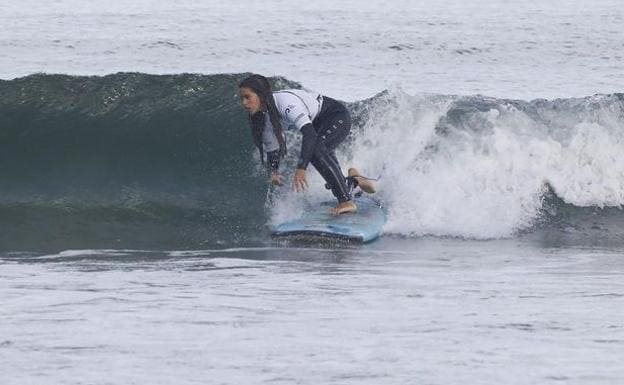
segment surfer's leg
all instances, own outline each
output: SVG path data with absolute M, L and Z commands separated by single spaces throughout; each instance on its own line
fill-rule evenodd
M 357 207 L 351 198 L 346 182 L 346 180 L 338 164 L 333 160 L 330 152 L 328 152 L 322 142 L 318 142 L 314 155 L 310 161 L 325 180 L 330 187 L 333 194 L 337 199 L 339 203 L 333 210 L 333 213 L 337 215 L 339 214 L 355 212 Z
M 338 215 L 339 214 L 355 212 L 357 207 L 351 198 L 345 179 L 339 167 L 338 168 L 326 151 L 324 155 L 319 154 L 315 152 L 315 156 L 310 160 L 313 165 L 325 180 L 330 187 L 331 191 L 338 201 L 338 205 L 332 210 L 334 214 Z
M 348 111 L 339 103 L 334 101 L 334 109 L 317 122 L 317 148 L 314 155 L 320 158 L 325 158 L 328 165 L 335 173 L 341 175 L 344 179 L 339 162 L 335 154 L 335 150 L 339 144 L 343 142 L 350 132 L 351 124 L 351 120 Z M 331 186 L 331 182 L 327 181 Z
M 322 141 L 318 141 L 315 150 L 315 152 L 311 160 L 312 164 L 325 180 L 330 187 L 333 194 L 338 200 L 340 202 L 347 202 L 351 199 L 345 178 L 337 162 L 332 158 L 331 154 L 327 149 Z
M 349 168 L 348 173 L 348 177 L 354 181 L 354 186 L 359 186 L 361 190 L 367 193 L 372 194 L 376 192 L 376 188 L 374 183 L 372 179 L 362 176 L 357 169 L 353 168 Z
M 351 120 L 348 112 L 345 108 L 344 110 L 335 112 L 321 121 L 318 126 L 317 131 L 320 140 L 322 140 L 328 151 L 333 153 L 340 143 L 344 141 L 350 132 L 351 126 Z
M 323 121 L 319 131 L 321 133 L 325 133 L 325 135 L 320 137 L 323 141 L 329 152 L 332 160 L 336 167 L 340 170 L 340 166 L 335 154 L 335 149 L 339 144 L 343 142 L 350 132 L 351 122 L 350 116 L 347 110 L 343 108 L 342 110 L 335 111 L 327 118 Z M 355 168 L 350 168 L 348 176 L 353 178 L 355 185 L 360 187 L 364 191 L 370 194 L 375 193 L 376 188 L 372 181 L 364 177 L 363 178 Z
M 351 198 L 345 178 L 335 154 L 335 149 L 349 135 L 351 124 L 351 120 L 348 112 L 343 105 L 333 100 L 325 100 L 324 110 L 319 119 L 314 122 L 317 132 L 317 141 L 314 154 L 310 161 L 325 180 L 329 186 L 334 196 L 338 199 L 339 203 L 334 212 L 337 214 L 356 211 L 356 207 Z
M 335 149 L 348 135 L 351 123 L 347 110 L 342 114 L 335 114 L 332 118 L 327 120 L 324 125 L 319 131 L 327 133 L 326 137 L 320 137 L 320 139 L 328 150 L 329 157 L 329 161 L 334 169 L 341 170 L 341 168 L 335 153 Z M 370 194 L 374 193 L 376 189 L 373 182 L 361 176 L 358 171 L 352 168 L 349 172 L 348 176 L 352 178 L 352 183 L 355 183 L 355 186 L 359 186 L 362 190 Z M 350 189 L 347 185 L 347 189 L 350 190 Z

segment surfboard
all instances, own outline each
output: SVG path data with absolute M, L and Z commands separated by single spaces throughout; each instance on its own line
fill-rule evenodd
M 306 209 L 300 218 L 275 225 L 271 230 L 273 237 L 300 239 L 333 238 L 342 240 L 366 243 L 374 240 L 379 236 L 386 221 L 386 214 L 381 202 L 367 196 L 356 197 L 357 212 L 338 215 L 331 214 L 330 209 L 336 205 L 336 201 L 323 202 L 319 205 Z

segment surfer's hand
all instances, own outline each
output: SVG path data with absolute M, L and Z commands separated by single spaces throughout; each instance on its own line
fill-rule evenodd
M 275 172 L 272 172 L 270 178 L 270 182 L 275 186 L 282 186 L 283 184 L 282 177 L 279 173 Z
M 306 171 L 302 169 L 296 169 L 293 180 L 293 189 L 298 192 L 303 191 L 307 189 L 308 185 L 306 177 Z

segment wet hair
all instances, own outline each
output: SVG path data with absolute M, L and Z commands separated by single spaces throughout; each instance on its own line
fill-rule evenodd
M 265 76 L 254 74 L 242 80 L 239 84 L 239 88 L 247 87 L 257 94 L 261 102 L 266 106 L 269 117 L 273 127 L 274 133 L 279 143 L 279 157 L 282 158 L 286 153 L 286 146 L 283 131 L 275 101 L 273 97 L 271 85 Z M 265 118 L 264 112 L 260 111 L 249 115 L 252 136 L 255 144 L 259 151 L 262 163 L 264 163 L 264 152 L 262 144 L 262 135 L 264 130 Z

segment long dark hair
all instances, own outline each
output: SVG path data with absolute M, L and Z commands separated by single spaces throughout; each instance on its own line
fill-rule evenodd
M 261 102 L 266 106 L 269 117 L 273 127 L 274 133 L 279 143 L 279 155 L 281 159 L 286 153 L 286 146 L 283 132 L 277 108 L 274 100 L 270 83 L 263 75 L 254 74 L 242 80 L 239 84 L 239 88 L 245 87 L 250 89 L 257 94 Z M 264 151 L 262 145 L 262 137 L 265 121 L 265 114 L 261 111 L 249 115 L 252 136 L 255 144 L 259 151 L 262 163 L 264 163 Z

